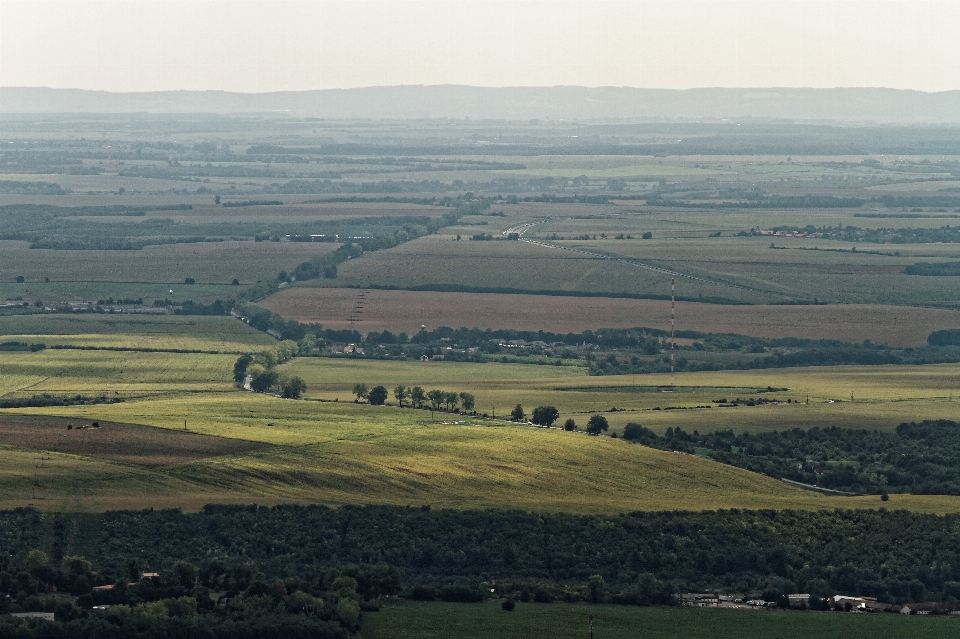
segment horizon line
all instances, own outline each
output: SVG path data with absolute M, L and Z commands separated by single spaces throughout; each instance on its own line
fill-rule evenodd
M 926 91 L 921 89 L 901 88 L 881 86 L 842 86 L 824 87 L 802 86 L 740 86 L 736 87 L 718 86 L 689 87 L 684 89 L 653 87 L 645 87 L 606 85 L 592 86 L 568 84 L 546 85 L 519 85 L 493 86 L 447 83 L 438 84 L 417 84 L 373 85 L 343 88 L 288 89 L 264 91 L 250 91 L 212 88 L 208 89 L 186 89 L 182 88 L 166 89 L 134 90 L 93 89 L 78 87 L 23 86 L 7 86 L 0 84 L 0 90 L 19 89 L 27 89 L 59 91 L 81 91 L 114 94 L 187 93 L 204 93 L 208 92 L 227 93 L 242 95 L 264 95 L 284 93 L 299 93 L 333 91 L 358 91 L 374 89 L 425 88 L 439 88 L 448 87 L 474 89 L 507 90 L 512 89 L 553 89 L 566 88 L 594 90 L 612 89 L 617 90 L 660 91 L 679 92 L 709 90 L 794 91 L 879 90 L 918 93 L 932 95 L 960 92 L 960 88 L 940 91 Z

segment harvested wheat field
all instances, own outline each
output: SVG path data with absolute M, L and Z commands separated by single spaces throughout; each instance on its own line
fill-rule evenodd
M 184 432 L 142 425 L 45 416 L 2 414 L 0 418 L 0 445 L 90 457 L 155 468 L 208 458 L 241 453 L 267 447 L 262 443 Z
M 445 326 L 453 327 L 530 330 L 564 333 L 603 328 L 624 328 L 641 326 L 668 330 L 670 323 L 670 301 L 615 298 L 510 294 L 425 292 L 416 291 L 321 288 L 292 288 L 277 293 L 260 304 L 283 317 L 335 329 L 352 328 L 361 332 L 380 331 L 416 333 L 423 324 L 429 329 Z M 927 336 L 936 330 L 960 327 L 960 311 L 887 305 L 770 305 L 744 306 L 677 302 L 677 330 L 741 334 L 769 338 L 792 337 L 860 342 L 865 340 L 893 346 L 914 347 L 926 344 Z

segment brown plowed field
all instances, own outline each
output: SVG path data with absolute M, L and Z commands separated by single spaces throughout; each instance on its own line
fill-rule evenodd
M 413 335 L 424 325 L 430 330 L 440 326 L 496 329 L 541 330 L 558 333 L 579 332 L 601 328 L 624 328 L 640 326 L 670 329 L 669 301 L 511 294 L 455 293 L 319 288 L 293 288 L 278 292 L 261 304 L 284 317 L 333 329 L 353 328 L 361 332 L 389 330 Z M 893 346 L 922 346 L 932 331 L 960 327 L 960 311 L 886 305 L 738 306 L 677 302 L 677 329 L 742 334 L 769 338 L 792 337 L 860 342 L 865 340 Z M 349 320 L 352 313 L 357 319 L 352 324 Z
M 92 421 L 70 418 L 0 414 L 0 444 L 20 448 L 42 450 L 103 459 L 149 467 L 162 467 L 212 457 L 241 453 L 267 447 L 262 443 L 218 437 L 140 425 L 99 421 L 99 428 L 92 427 Z

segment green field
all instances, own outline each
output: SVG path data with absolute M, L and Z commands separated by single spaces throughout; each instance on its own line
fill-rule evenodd
M 960 496 L 894 494 L 832 497 L 715 461 L 712 457 L 649 448 L 623 440 L 624 426 L 635 422 L 662 434 L 669 429 L 752 433 L 836 426 L 891 431 L 901 422 L 959 418 L 960 364 L 810 367 L 686 373 L 713 364 L 777 355 L 795 347 L 731 338 L 729 347 L 685 341 L 691 350 L 703 347 L 675 374 L 608 375 L 630 369 L 663 370 L 669 359 L 659 334 L 638 336 L 635 355 L 616 337 L 572 345 L 573 337 L 523 358 L 484 339 L 464 344 L 371 338 L 338 329 L 416 334 L 456 320 L 454 326 L 579 333 L 613 327 L 666 327 L 671 281 L 676 280 L 678 330 L 847 341 L 837 361 L 895 361 L 863 341 L 918 349 L 896 361 L 950 361 L 949 347 L 920 349 L 934 330 L 959 328 L 960 277 L 903 275 L 904 268 L 917 262 L 960 262 L 957 132 L 947 128 L 751 122 L 389 120 L 323 121 L 288 114 L 3 116 L 4 168 L 0 174 L 0 509 L 33 506 L 51 527 L 42 541 L 11 525 L 6 591 L 22 606 L 32 585 L 29 549 L 45 548 L 55 566 L 65 553 L 95 548 L 102 560 L 89 577 L 126 574 L 139 550 L 106 533 L 101 542 L 80 527 L 60 536 L 59 512 L 184 508 L 195 512 L 207 504 L 393 505 L 412 523 L 432 508 L 469 521 L 467 510 L 521 511 L 542 522 L 572 513 L 613 515 L 605 521 L 591 516 L 581 529 L 610 540 L 602 529 L 631 511 L 834 510 L 838 544 L 799 529 L 787 535 L 831 558 L 813 571 L 789 548 L 745 542 L 743 549 L 696 535 L 730 535 L 744 531 L 685 528 L 667 545 L 612 565 L 608 584 L 639 584 L 670 552 L 702 566 L 706 546 L 745 561 L 687 582 L 803 593 L 810 583 L 837 592 L 883 587 L 876 596 L 920 602 L 922 595 L 955 602 L 959 576 L 944 545 L 929 543 L 933 528 L 864 549 L 857 526 L 894 521 L 905 513 L 960 513 Z M 441 589 L 445 573 L 431 571 L 463 559 L 478 566 L 469 539 L 435 564 L 426 529 L 410 528 L 410 561 L 378 612 L 366 612 L 357 636 L 368 639 L 586 637 L 592 614 L 596 639 L 874 639 L 960 636 L 960 618 L 814 612 L 518 603 L 513 613 L 501 610 L 499 599 L 477 604 L 401 601 L 418 584 Z M 278 349 L 277 339 L 230 316 L 186 316 L 171 313 L 185 302 L 262 301 L 286 318 L 327 323 L 326 331 L 302 341 L 304 354 L 276 366 L 279 386 L 297 375 L 306 385 L 301 400 L 244 391 L 235 386 L 233 364 L 243 354 Z M 236 508 L 236 521 L 260 521 L 205 544 L 189 561 L 244 562 L 265 579 L 306 575 L 309 582 L 345 569 L 343 553 L 293 567 L 283 537 L 259 526 L 275 514 Z M 476 415 L 401 408 L 391 393 L 384 407 L 354 401 L 353 386 L 401 385 L 475 395 Z M 503 574 L 470 574 L 471 587 L 500 587 L 504 573 L 533 582 L 551 574 L 551 557 L 587 556 L 579 532 L 571 544 L 543 544 L 544 565 L 509 561 Z M 557 407 L 560 419 L 549 429 L 504 420 L 516 405 Z M 338 532 L 372 566 L 397 556 L 353 543 L 347 530 L 353 509 L 340 509 L 345 528 Z M 799 525 L 794 513 L 749 513 L 753 528 Z M 165 546 L 165 580 L 182 550 L 167 526 L 155 526 Z M 592 565 L 551 584 L 558 593 L 590 578 Z M 251 321 L 273 335 L 299 336 L 292 323 Z M 597 438 L 582 431 L 592 415 L 606 416 L 611 429 Z M 774 235 L 774 228 L 820 227 L 821 238 Z M 281 584 L 280 611 L 293 612 L 294 583 Z M 322 268 L 296 268 L 351 242 Z M 346 357 L 342 342 L 358 342 L 370 357 Z M 623 308 L 609 298 L 646 298 L 647 306 Z M 368 509 L 380 538 L 390 518 Z M 721 400 L 764 398 L 764 403 L 720 407 Z M 642 518 L 623 516 L 624 530 L 642 531 Z M 97 300 L 143 298 L 143 305 L 100 304 Z M 856 462 L 812 454 L 830 468 Z M 869 556 L 882 575 L 849 563 Z M 397 361 L 419 347 L 430 361 Z M 82 591 L 72 577 L 56 597 Z M 203 587 L 227 590 L 212 571 Z M 297 291 L 335 291 L 338 298 L 301 295 Z M 376 303 L 371 288 L 397 289 Z M 661 576 L 680 589 L 688 576 Z M 627 546 L 600 544 L 609 557 Z M 438 231 L 430 220 L 457 221 Z
M 943 219 L 891 220 L 853 217 L 852 210 L 800 211 L 791 210 L 750 212 L 643 208 L 632 211 L 625 206 L 599 205 L 564 212 L 562 207 L 505 206 L 513 214 L 481 226 L 456 226 L 439 236 L 426 237 L 343 266 L 334 286 L 417 288 L 426 286 L 471 287 L 490 290 L 549 291 L 661 297 L 669 293 L 669 275 L 645 267 L 678 273 L 677 292 L 682 298 L 761 304 L 816 300 L 847 304 L 889 303 L 954 308 L 960 293 L 960 278 L 902 275 L 903 268 L 918 261 L 940 261 L 960 258 L 960 244 L 878 244 L 791 237 L 735 237 L 738 232 L 778 226 L 858 226 L 866 229 L 889 226 L 942 227 Z M 458 233 L 465 238 L 484 232 L 499 238 L 504 231 L 528 223 L 537 223 L 522 235 L 566 250 L 558 250 L 528 243 L 452 241 Z M 640 239 L 643 232 L 654 234 L 650 240 Z M 621 234 L 633 239 L 612 239 Z M 586 233 L 591 240 L 577 239 Z
M 116 313 L 112 314 L 49 314 L 0 316 L 0 342 L 11 341 L 44 344 L 48 346 L 60 345 L 103 348 L 174 350 L 192 350 L 233 353 L 254 350 L 276 344 L 273 338 L 246 325 L 232 317 L 184 316 Z
M 953 636 L 960 631 L 958 619 L 948 618 L 787 611 L 672 608 L 637 608 L 621 606 L 574 604 L 518 604 L 512 613 L 501 610 L 499 602 L 464 604 L 403 602 L 385 604 L 378 613 L 365 614 L 361 634 L 367 639 L 425 639 L 455 636 L 464 639 L 553 639 L 580 638 L 588 636 L 588 618 L 593 615 L 594 636 L 598 638 L 703 639 L 766 639 L 773 636 L 782 639 L 873 639 L 878 636 L 905 639 L 935 638 Z
M 577 367 L 296 358 L 279 369 L 307 380 L 307 400 L 288 400 L 235 390 L 230 380 L 234 355 L 48 349 L 34 353 L 0 352 L 0 385 L 7 398 L 76 395 L 126 400 L 119 403 L 4 410 L 2 414 L 59 415 L 79 420 L 133 423 L 266 443 L 270 448 L 150 469 L 55 453 L 58 463 L 33 469 L 34 483 L 27 482 L 40 453 L 19 453 L 21 471 L 7 476 L 0 488 L 0 504 L 102 509 L 122 506 L 134 493 L 141 502 L 195 508 L 207 502 L 248 500 L 394 504 L 425 503 L 454 508 L 492 507 L 591 512 L 674 509 L 874 507 L 877 497 L 829 498 L 703 458 L 653 450 L 617 439 L 495 421 L 521 402 L 529 413 L 538 404 L 552 404 L 582 427 L 591 413 L 604 411 L 615 433 L 632 420 L 661 432 L 671 425 L 703 431 L 725 428 L 756 431 L 830 424 L 888 429 L 903 421 L 953 416 L 958 365 L 771 370 L 677 375 L 677 392 L 658 392 L 668 376 L 587 377 Z M 479 412 L 491 415 L 488 419 L 409 409 L 353 403 L 351 389 L 355 383 L 405 385 L 475 393 Z M 769 386 L 789 388 L 764 396 L 801 401 L 749 407 L 703 409 L 717 396 L 749 396 Z M 896 495 L 895 506 L 927 512 L 960 511 L 960 497 Z M 208 318 L 191 328 L 211 328 L 218 318 Z
M 724 429 L 759 431 L 820 425 L 891 429 L 903 421 L 955 417 L 960 396 L 959 365 L 861 367 L 857 366 L 684 373 L 677 374 L 675 393 L 658 390 L 670 384 L 670 375 L 635 375 L 588 377 L 580 368 L 513 364 L 489 364 L 356 361 L 299 357 L 284 369 L 307 380 L 309 398 L 348 400 L 354 383 L 382 384 L 390 389 L 399 384 L 476 394 L 478 412 L 504 416 L 519 402 L 529 411 L 537 405 L 555 405 L 561 412 L 560 421 L 572 416 L 582 425 L 591 413 L 603 412 L 615 428 L 634 420 L 661 432 L 670 426 L 694 424 L 701 432 Z M 764 389 L 763 397 L 787 402 L 763 406 L 707 409 L 697 407 L 711 405 L 716 398 L 761 397 L 757 389 Z M 766 387 L 789 389 L 785 391 L 765 392 Z

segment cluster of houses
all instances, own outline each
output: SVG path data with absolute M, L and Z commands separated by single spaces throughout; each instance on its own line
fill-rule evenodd
M 952 604 L 936 602 L 920 603 L 912 603 L 907 605 L 882 603 L 873 597 L 859 597 L 836 595 L 827 599 L 830 609 L 848 612 L 885 612 L 912 615 L 946 614 L 953 616 L 960 616 L 960 604 Z M 690 607 L 725 608 L 777 608 L 779 603 L 734 594 L 696 593 L 679 593 L 677 597 L 681 605 Z M 787 594 L 790 608 L 806 608 L 809 604 L 812 595 L 804 593 Z
M 818 232 L 806 233 L 799 231 L 788 231 L 790 230 L 775 231 L 771 229 L 761 229 L 755 232 L 761 236 L 784 237 L 813 238 L 823 238 L 823 232 Z

